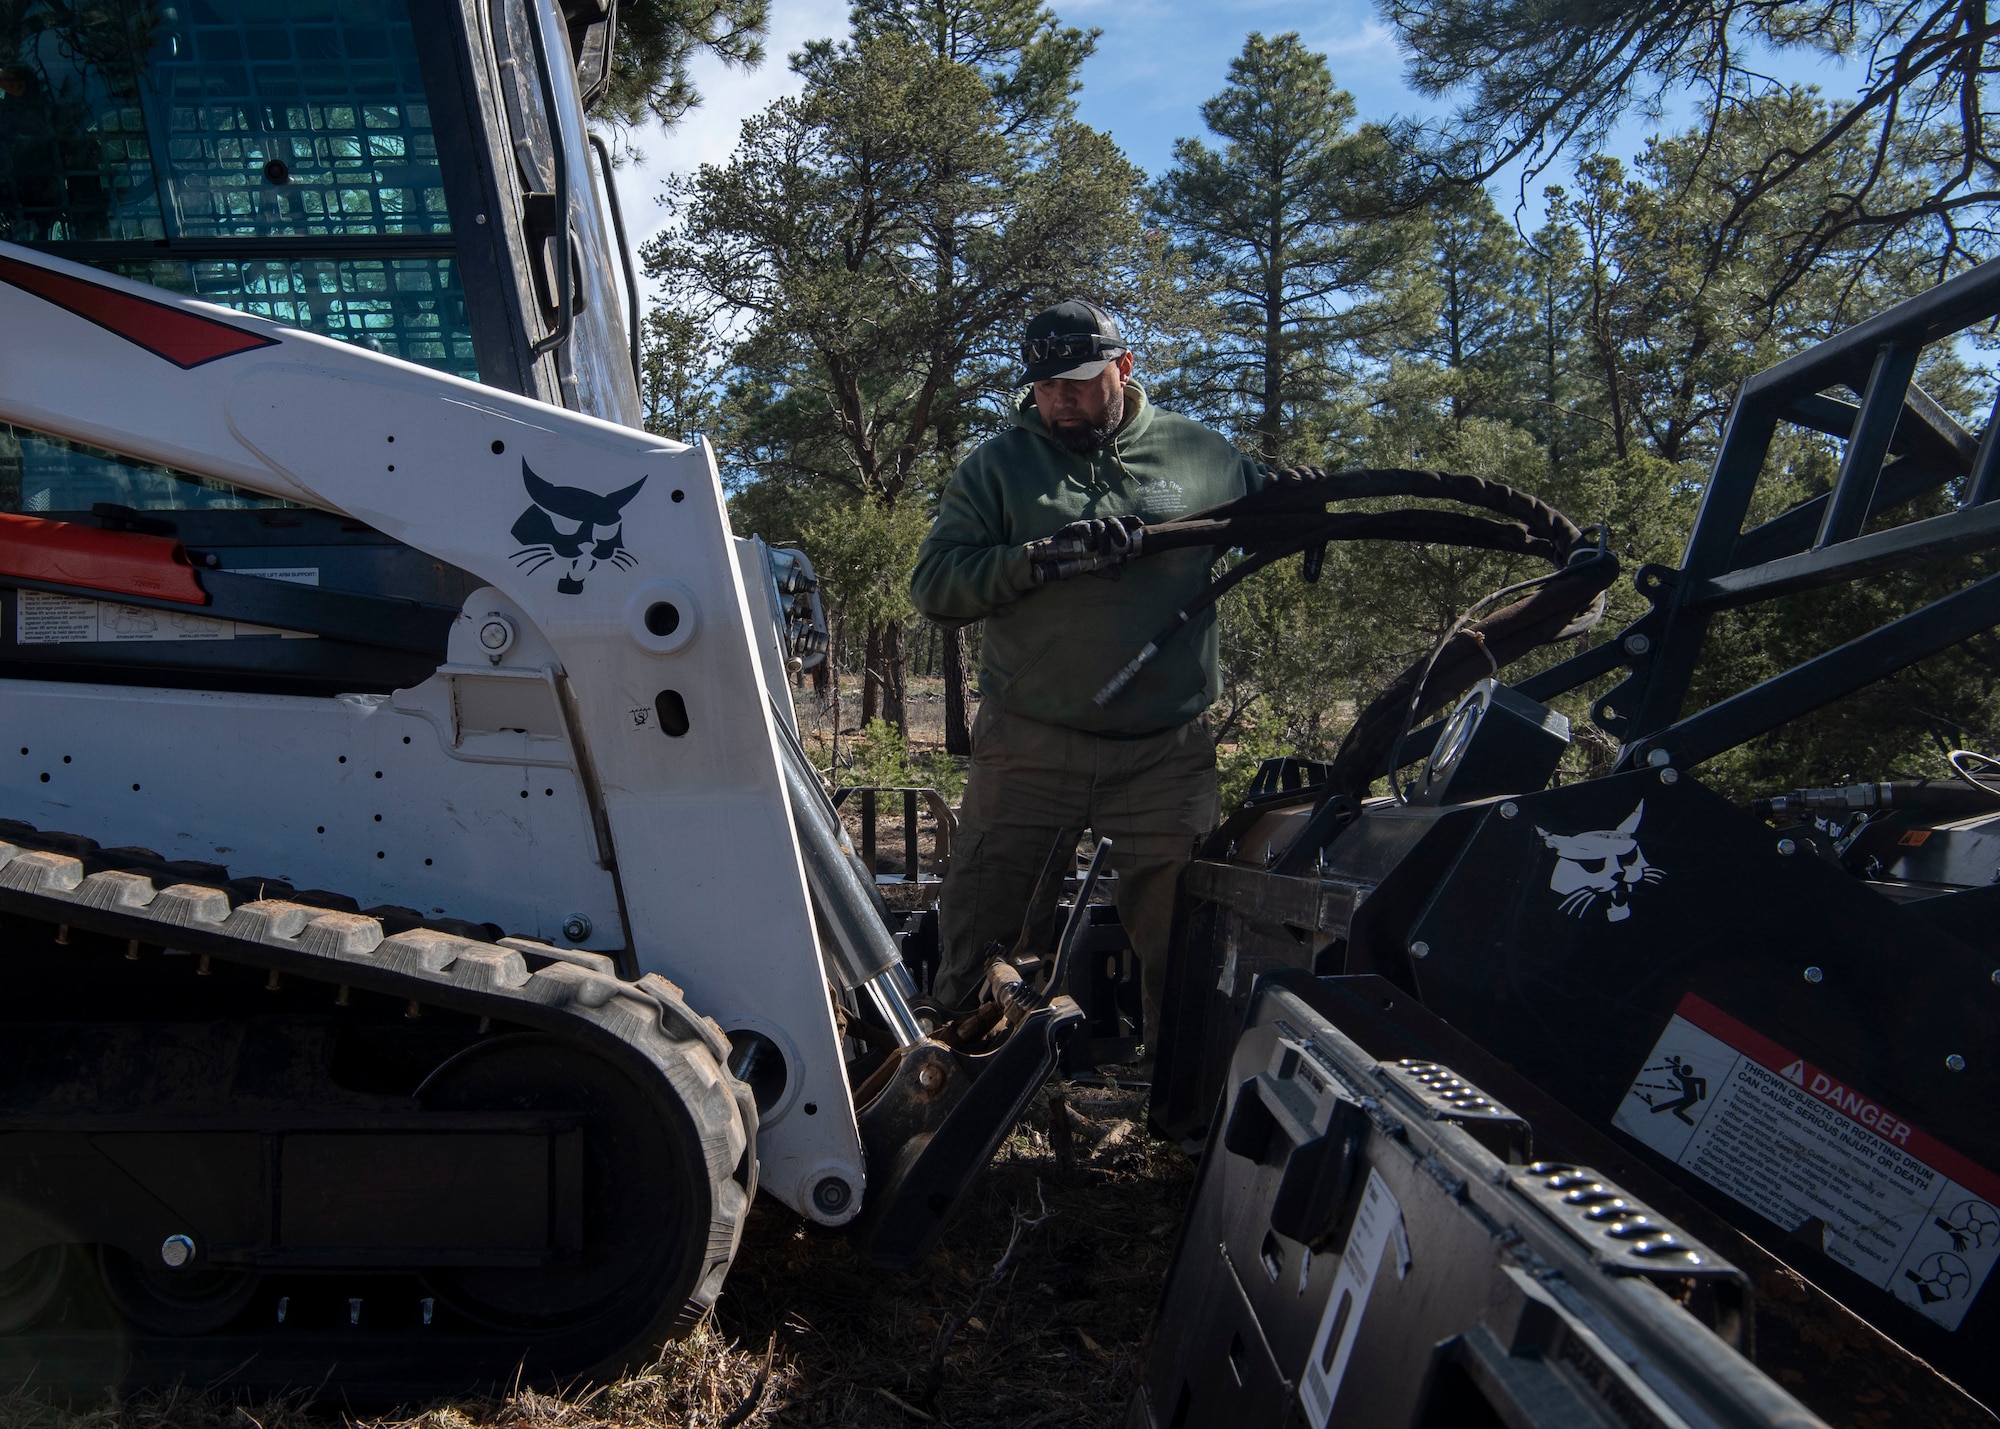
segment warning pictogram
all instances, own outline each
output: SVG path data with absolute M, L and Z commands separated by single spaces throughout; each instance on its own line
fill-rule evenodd
M 1642 1069 L 1640 1080 L 1634 1083 L 1631 1094 L 1647 1104 L 1653 1114 L 1670 1113 L 1691 1128 L 1696 1123 L 1687 1111 L 1707 1098 L 1707 1080 L 1696 1074 L 1693 1065 L 1679 1057 L 1670 1054 L 1660 1064 Z
M 1951 1239 L 1955 1251 L 1962 1252 L 1975 1249 L 1989 1249 L 2000 1245 L 2000 1213 L 1983 1201 L 1968 1199 L 1958 1203 L 1949 1213 L 1935 1218 L 1935 1225 Z
M 1959 1299 L 1968 1299 L 1972 1288 L 1972 1273 L 1964 1261 L 1954 1254 L 1935 1253 L 1924 1258 L 1917 1267 L 1904 1271 L 1905 1278 L 1916 1286 L 1920 1304 L 1926 1307 Z

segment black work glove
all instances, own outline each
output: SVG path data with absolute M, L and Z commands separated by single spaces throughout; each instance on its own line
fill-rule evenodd
M 1036 584 L 1072 577 L 1118 565 L 1142 553 L 1144 526 L 1142 518 L 1130 515 L 1082 520 L 1065 525 L 1052 536 L 1026 544 Z

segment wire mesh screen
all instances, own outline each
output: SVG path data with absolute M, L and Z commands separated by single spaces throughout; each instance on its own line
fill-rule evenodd
M 405 0 L 182 0 L 169 8 L 133 0 L 86 0 L 77 5 L 0 9 L 0 239 L 49 245 L 130 277 L 470 378 L 478 376 L 458 264 L 442 254 L 354 253 L 355 240 L 450 234 L 430 110 Z M 160 243 L 159 259 L 90 251 L 89 244 Z M 298 239 L 337 239 L 344 251 L 299 256 Z M 216 257 L 216 239 L 242 243 L 242 256 Z M 199 242 L 205 251 L 176 256 L 181 242 Z M 282 254 L 261 247 L 269 239 L 287 243 Z
M 161 260 L 116 265 L 126 276 L 295 327 L 358 344 L 389 355 L 475 380 L 478 375 L 466 305 L 457 264 L 449 258 L 237 259 L 188 262 Z

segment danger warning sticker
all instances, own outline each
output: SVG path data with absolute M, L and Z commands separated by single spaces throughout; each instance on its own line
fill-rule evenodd
M 1824 1224 L 1824 1252 L 1947 1328 L 1956 1330 L 2000 1253 L 2000 1177 L 1974 1164 L 1875 1102 L 1691 993 L 1684 998 L 1614 1116 L 1615 1125 L 1790 1232 L 1816 1218 Z

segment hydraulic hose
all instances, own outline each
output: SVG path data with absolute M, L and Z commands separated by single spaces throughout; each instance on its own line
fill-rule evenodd
M 1168 550 L 1195 548 L 1240 549 L 1246 556 L 1188 602 L 1093 698 L 1103 708 L 1119 697 L 1166 643 L 1235 586 L 1278 560 L 1302 554 L 1305 578 L 1316 579 L 1326 545 L 1334 541 L 1384 540 L 1490 550 L 1545 559 L 1556 573 L 1530 595 L 1455 634 L 1425 659 L 1403 671 L 1358 717 L 1336 757 L 1327 792 L 1359 795 L 1382 773 L 1409 710 L 1433 710 L 1461 694 L 1476 679 L 1542 645 L 1584 633 L 1600 621 L 1618 564 L 1602 547 L 1602 531 L 1587 533 L 1556 508 L 1526 492 L 1481 477 L 1420 469 L 1382 468 L 1340 472 L 1309 480 L 1279 478 L 1245 497 L 1144 529 L 1139 560 Z M 1330 503 L 1396 497 L 1457 502 L 1492 516 L 1422 507 L 1373 512 L 1327 511 Z

